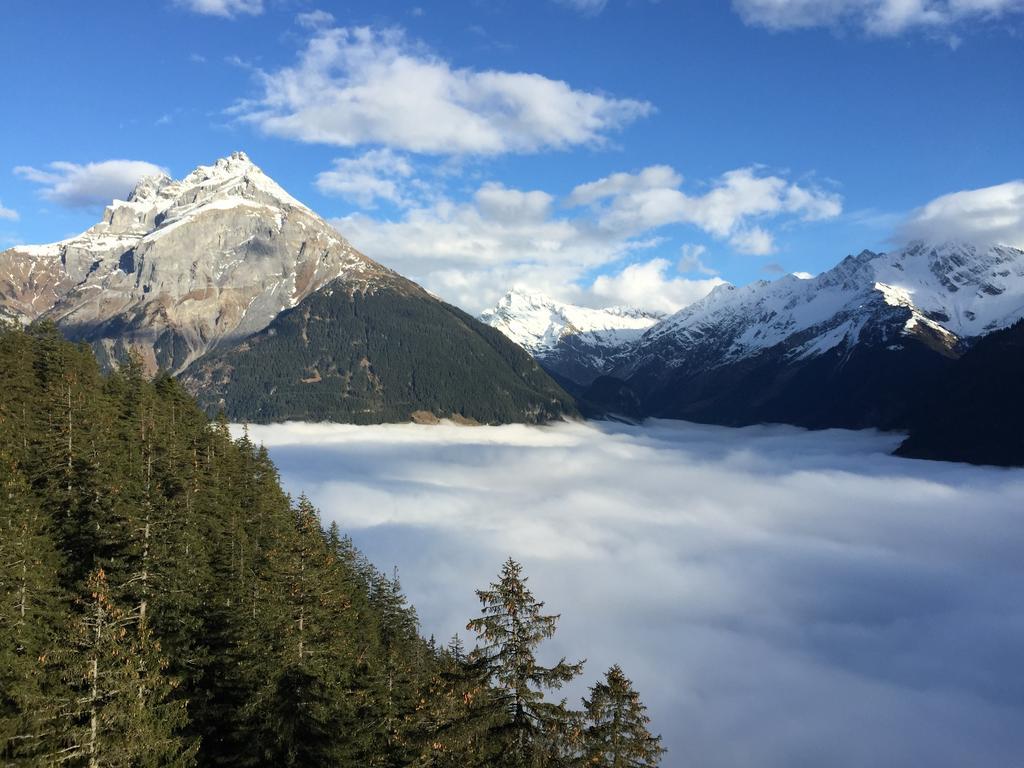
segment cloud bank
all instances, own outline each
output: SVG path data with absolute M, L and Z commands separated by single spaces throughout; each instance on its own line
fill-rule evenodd
M 457 68 L 407 38 L 402 29 L 320 27 L 314 28 L 311 39 L 294 66 L 259 73 L 263 93 L 258 99 L 241 102 L 233 112 L 270 135 L 308 142 L 347 147 L 374 145 L 433 155 L 495 155 L 605 144 L 609 134 L 653 111 L 651 105 L 643 101 L 617 98 L 575 89 L 567 83 L 531 73 Z
M 18 213 L 16 210 L 4 207 L 1 200 L 0 203 L 0 219 L 12 221 L 16 221 L 20 218 Z
M 1024 581 L 1024 472 L 894 459 L 886 454 L 899 438 L 868 432 L 808 432 L 780 427 L 736 430 L 656 421 L 644 429 L 600 424 L 536 428 L 291 425 L 251 428 L 252 438 L 266 443 L 292 493 L 306 492 L 383 569 L 396 564 L 427 632 L 446 639 L 479 610 L 472 590 L 489 582 L 506 555 L 522 559 L 536 594 L 564 618 L 549 654 L 589 658 L 577 695 L 614 661 L 635 681 L 670 749 L 665 768 L 791 768 L 802 764 L 835 768 L 894 768 L 902 766 L 1005 768 L 1024 754 L 1024 632 L 1020 586 Z
M 167 172 L 165 168 L 143 161 L 117 159 L 83 164 L 60 161 L 50 163 L 44 170 L 29 166 L 19 166 L 14 169 L 14 173 L 41 186 L 40 195 L 45 199 L 70 208 L 81 208 L 107 205 L 114 199 L 124 199 L 132 190 L 137 182 L 143 177 Z
M 767 225 L 816 221 L 837 216 L 843 208 L 837 195 L 747 167 L 728 171 L 696 191 L 684 191 L 682 175 L 668 165 L 651 166 L 634 173 L 617 173 L 576 187 L 562 200 L 542 190 L 517 190 L 492 181 L 482 184 L 467 202 L 453 202 L 412 177 L 408 160 L 387 150 L 375 150 L 337 162 L 334 170 L 319 175 L 321 190 L 370 203 L 382 198 L 404 208 L 399 219 L 384 219 L 361 212 L 331 220 L 341 233 L 367 254 L 422 283 L 426 288 L 474 312 L 489 307 L 512 285 L 542 291 L 563 301 L 603 307 L 612 302 L 671 313 L 707 294 L 720 280 L 699 258 L 705 251 L 682 250 L 683 258 L 676 266 L 661 257 L 642 258 L 642 252 L 662 244 L 660 229 L 679 225 L 692 227 L 713 238 L 725 240 L 738 252 L 762 256 L 775 251 L 775 240 Z M 706 276 L 695 280 L 684 273 L 697 273 Z

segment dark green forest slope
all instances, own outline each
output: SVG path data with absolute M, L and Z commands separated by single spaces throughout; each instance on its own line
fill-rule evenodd
M 958 360 L 919 398 L 912 412 L 909 438 L 896 450 L 898 455 L 917 458 L 1010 466 L 1024 466 L 1024 406 L 1019 388 L 1024 378 L 1024 320 L 1010 327 L 993 332 L 982 338 Z
M 276 318 L 268 328 L 231 349 L 206 355 L 183 374 L 183 380 L 208 412 L 224 411 L 230 419 L 257 422 L 304 420 L 373 423 L 409 420 L 414 412 L 428 412 L 437 417 L 461 417 L 482 423 L 541 422 L 576 413 L 573 399 L 541 369 L 531 356 L 497 331 L 433 297 L 414 284 L 404 280 L 372 292 L 352 291 L 339 281 L 324 288 Z
M 657 766 L 662 751 L 633 688 L 617 667 L 610 670 L 578 711 L 543 696 L 581 673 L 578 664 L 539 665 L 533 651 L 556 630 L 557 617 L 544 614 L 518 564 L 509 560 L 495 584 L 479 593 L 482 615 L 471 623 L 479 644 L 467 654 L 457 638 L 444 649 L 419 637 L 417 619 L 396 581 L 373 568 L 334 526 L 324 531 L 315 508 L 304 498 L 294 501 L 283 492 L 267 453 L 244 438 L 233 441 L 224 422 L 211 424 L 177 382 L 164 376 L 150 382 L 132 365 L 104 378 L 89 350 L 66 343 L 51 325 L 27 330 L 0 327 L 0 766 L 147 767 L 165 766 L 503 766 Z

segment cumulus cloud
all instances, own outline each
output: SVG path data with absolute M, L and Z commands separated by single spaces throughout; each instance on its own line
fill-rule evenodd
M 810 221 L 832 218 L 842 213 L 842 204 L 838 195 L 814 188 L 804 187 L 775 175 L 761 175 L 757 168 L 741 168 L 726 172 L 704 194 L 690 194 L 682 190 L 683 179 L 672 167 L 660 165 L 646 168 L 637 173 L 619 173 L 576 187 L 569 198 L 570 204 L 591 206 L 599 209 L 601 225 L 613 230 L 637 231 L 680 223 L 691 224 L 718 238 L 725 239 L 738 251 L 758 255 L 772 252 L 775 246 L 772 237 L 764 228 L 750 224 L 753 220 L 788 216 Z
M 491 181 L 480 186 L 468 202 L 458 203 L 445 199 L 411 207 L 397 220 L 382 220 L 359 212 L 331 221 L 342 234 L 365 253 L 417 281 L 440 296 L 475 313 L 491 305 L 512 285 L 526 285 L 566 300 L 572 300 L 573 285 L 593 269 L 611 263 L 644 244 L 622 237 L 610 237 L 587 220 L 553 216 L 553 197 L 540 190 L 522 191 Z
M 1024 11 L 1024 4 L 1019 0 L 733 0 L 734 7 L 746 22 L 778 30 L 815 27 L 853 25 L 871 34 L 883 36 L 894 36 L 916 28 L 935 30 L 948 28 L 960 22 L 997 19 Z
M 114 199 L 124 199 L 142 177 L 166 172 L 165 168 L 143 161 L 117 159 L 83 164 L 60 161 L 50 163 L 44 170 L 29 166 L 19 166 L 14 169 L 14 173 L 41 186 L 40 195 L 46 199 L 67 207 L 78 208 L 109 204 Z
M 688 224 L 730 243 L 738 252 L 762 255 L 775 251 L 772 234 L 757 222 L 780 219 L 809 221 L 836 216 L 842 208 L 837 196 L 748 169 L 732 170 L 713 182 L 703 195 L 682 192 L 683 178 L 669 166 L 652 166 L 635 173 L 618 173 L 576 187 L 562 202 L 543 190 L 517 190 L 491 181 L 480 186 L 469 201 L 457 202 L 435 195 L 406 195 L 402 190 L 413 182 L 405 175 L 406 165 L 397 165 L 401 173 L 364 172 L 368 166 L 390 168 L 397 156 L 385 150 L 376 150 L 342 164 L 320 177 L 320 187 L 369 204 L 376 197 L 407 206 L 399 219 L 383 219 L 361 212 L 331 220 L 341 233 L 367 254 L 415 280 L 442 297 L 474 312 L 490 307 L 511 285 L 541 291 L 564 301 L 594 306 L 607 299 L 647 308 L 674 311 L 704 295 L 716 282 L 708 279 L 686 280 L 684 273 L 716 274 L 700 260 L 705 246 L 684 246 L 678 265 L 657 256 L 624 268 L 617 266 L 624 258 L 665 243 L 656 229 L 671 224 Z
M 241 15 L 261 15 L 264 9 L 263 0 L 176 0 L 178 5 L 199 14 L 231 18 Z
M 251 436 L 267 444 L 291 493 L 306 492 L 384 570 L 396 565 L 428 633 L 447 638 L 479 610 L 472 590 L 488 583 L 509 554 L 523 561 L 536 594 L 563 617 L 549 655 L 588 658 L 584 681 L 568 692 L 573 698 L 615 661 L 633 678 L 669 748 L 665 768 L 788 768 L 799 765 L 857 768 L 914 765 L 948 768 L 1013 765 L 1024 751 L 1024 625 L 1019 621 L 1024 472 L 896 459 L 887 455 L 900 437 L 869 432 L 808 432 L 782 427 L 731 429 L 654 421 L 643 428 L 606 424 L 486 428 L 312 425 L 252 426 Z
M 9 208 L 4 207 L 2 201 L 0 201 L 0 219 L 12 221 L 15 221 L 19 220 L 19 215 L 17 211 Z
M 730 238 L 730 242 L 737 251 L 751 255 L 768 255 L 775 251 L 774 237 L 761 227 L 751 227 L 753 228 L 737 230 Z
M 316 185 L 323 194 L 339 196 L 365 207 L 372 207 L 377 199 L 403 205 L 409 203 L 404 189 L 414 172 L 413 166 L 406 157 L 387 148 L 368 151 L 359 156 L 334 160 L 334 169 L 317 175 Z
M 266 133 L 302 141 L 348 147 L 371 144 L 422 153 L 442 155 L 494 155 L 513 152 L 524 153 L 604 143 L 610 133 L 651 112 L 651 104 L 578 90 L 565 83 L 538 74 L 457 68 L 407 39 L 402 29 L 317 28 L 295 66 L 259 73 L 263 96 L 236 105 L 234 112 Z
M 589 290 L 603 305 L 621 305 L 668 313 L 672 313 L 704 297 L 716 286 L 726 282 L 718 277 L 696 280 L 669 276 L 670 262 L 665 259 L 653 259 L 647 262 L 629 265 L 616 274 L 597 276 Z
M 983 245 L 1001 244 L 1024 248 L 1024 180 L 1017 180 L 994 186 L 957 192 L 939 197 L 914 212 L 898 231 L 899 237 L 905 240 L 921 239 L 930 242 L 960 240 Z

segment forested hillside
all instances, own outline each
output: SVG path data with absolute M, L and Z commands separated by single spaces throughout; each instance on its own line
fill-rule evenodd
M 63 342 L 54 326 L 0 329 L 0 766 L 482 766 L 657 765 L 661 752 L 636 693 L 618 668 L 611 669 L 579 712 L 543 696 L 579 674 L 581 665 L 563 662 L 547 669 L 536 662 L 533 650 L 556 629 L 557 616 L 544 615 L 517 563 L 510 560 L 492 587 L 480 592 L 482 615 L 471 623 L 480 644 L 467 653 L 457 639 L 444 648 L 420 638 L 416 616 L 396 581 L 375 569 L 333 525 L 326 531 L 309 500 L 288 498 L 265 451 L 245 438 L 233 441 L 224 422 L 211 424 L 177 382 L 166 376 L 148 382 L 134 365 L 104 378 L 88 349 Z
M 355 292 L 339 281 L 311 295 L 294 308 L 281 313 L 264 331 L 225 351 L 210 353 L 184 372 L 183 381 L 210 413 L 222 408 L 231 419 L 259 422 L 301 420 L 373 423 L 409 420 L 414 412 L 428 412 L 439 418 L 459 417 L 483 423 L 542 422 L 577 413 L 573 401 L 528 354 L 497 331 L 433 297 L 412 283 L 398 279 L 389 290 Z
M 920 396 L 912 413 L 909 438 L 897 449 L 897 454 L 917 458 L 1024 467 L 1024 414 L 1019 389 L 1024 373 L 1024 321 L 1019 321 L 1011 327 L 994 332 L 982 338 L 958 360 Z

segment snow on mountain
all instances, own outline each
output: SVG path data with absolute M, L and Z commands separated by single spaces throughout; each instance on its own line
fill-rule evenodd
M 502 331 L 506 336 L 535 355 L 542 355 L 547 351 L 554 349 L 565 336 L 590 335 L 598 344 L 619 345 L 639 338 L 642 333 L 656 323 L 661 315 L 630 308 L 618 307 L 595 309 L 562 303 L 540 293 L 531 293 L 514 288 L 504 295 L 493 309 L 484 311 L 480 317 L 482 321 Z
M 80 235 L 49 245 L 19 246 L 0 253 L 0 306 L 5 314 L 28 322 L 44 316 L 55 320 L 69 336 L 91 341 L 113 353 L 131 346 L 141 352 L 147 365 L 177 371 L 219 343 L 234 341 L 263 329 L 275 317 L 333 279 L 345 276 L 355 287 L 385 278 L 390 272 L 353 249 L 330 225 L 280 187 L 240 151 L 176 180 L 162 174 L 141 180 L 126 201 L 113 201 L 105 210 L 101 221 Z
M 603 372 L 617 355 L 634 343 L 663 316 L 658 314 L 622 307 L 595 309 L 559 302 L 543 294 L 514 289 L 504 295 L 494 308 L 481 313 L 480 320 L 494 327 L 554 370 L 576 381 L 588 381 Z
M 616 374 L 625 376 L 654 357 L 667 368 L 687 364 L 695 355 L 711 366 L 729 363 L 786 343 L 788 357 L 798 359 L 821 354 L 845 342 L 856 343 L 866 328 L 875 329 L 899 316 L 890 342 L 898 346 L 901 337 L 926 335 L 953 350 L 964 341 L 1009 325 L 1024 315 L 1024 250 L 1003 246 L 981 249 L 969 244 L 951 243 L 935 246 L 917 242 L 890 253 L 879 254 L 868 251 L 848 257 L 832 269 L 808 280 L 789 275 L 772 282 L 760 281 L 741 287 L 726 285 L 716 287 L 708 296 L 668 317 L 646 332 Z
M 1024 250 L 1006 246 L 982 247 L 961 243 L 928 244 L 917 242 L 890 253 L 863 252 L 808 280 L 789 275 L 772 282 L 760 281 L 742 287 L 718 286 L 709 295 L 654 325 L 627 349 L 619 352 L 604 376 L 577 393 L 590 411 L 736 425 L 778 422 L 810 427 L 905 429 L 915 417 L 917 406 L 976 340 L 1024 317 Z

